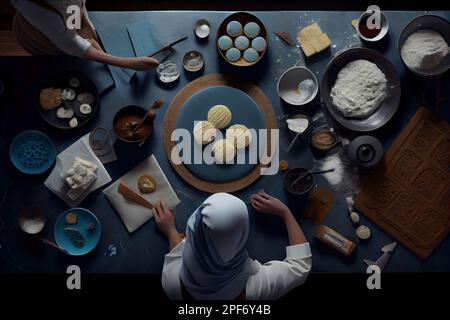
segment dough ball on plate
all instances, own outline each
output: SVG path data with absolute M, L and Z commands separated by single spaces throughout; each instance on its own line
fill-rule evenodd
M 211 122 L 207 121 L 199 121 L 194 127 L 194 139 L 198 144 L 202 145 L 207 144 L 213 141 L 215 138 L 217 134 L 217 130 Z
M 228 23 L 226 30 L 227 30 L 227 34 L 232 37 L 236 37 L 240 35 L 242 32 L 242 24 L 237 21 L 232 21 Z
M 208 121 L 212 123 L 214 127 L 218 129 L 222 129 L 228 126 L 230 123 L 232 116 L 232 114 L 230 110 L 227 106 L 223 105 L 216 105 L 211 108 L 208 112 Z
M 254 62 L 259 58 L 259 54 L 258 53 L 255 49 L 251 48 L 249 48 L 245 50 L 243 55 L 245 60 L 248 62 Z
M 231 162 L 234 158 L 236 154 L 236 150 L 232 142 L 226 139 L 221 139 L 214 143 L 212 150 L 213 153 L 217 164 L 223 164 Z
M 244 27 L 244 33 L 247 37 L 251 38 L 255 38 L 260 32 L 260 28 L 258 24 L 254 22 L 248 22 Z
M 256 37 L 256 38 L 252 40 L 252 49 L 253 47 L 256 51 L 261 52 L 265 50 L 267 45 L 266 41 L 264 38 L 260 37 Z
M 233 46 L 233 42 L 231 38 L 229 36 L 223 35 L 225 36 L 221 36 L 218 40 L 218 45 L 220 49 L 225 51 L 229 49 Z
M 241 52 L 236 48 L 232 47 L 226 51 L 226 57 L 228 61 L 234 62 L 238 61 L 241 57 Z
M 251 142 L 252 140 L 252 136 L 251 132 L 245 125 L 237 124 L 236 124 L 227 129 L 226 134 L 226 139 L 233 143 L 236 148 L 239 149 L 243 149 L 247 147 Z
M 240 36 L 236 38 L 234 43 L 236 48 L 243 51 L 244 50 L 248 48 L 250 44 L 250 42 L 248 38 L 244 36 Z

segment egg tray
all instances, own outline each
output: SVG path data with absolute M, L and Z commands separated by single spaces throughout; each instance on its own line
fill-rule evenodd
M 447 122 L 424 107 L 419 110 L 386 153 L 383 159 L 371 173 L 363 179 L 362 189 L 355 202 L 355 207 L 386 232 L 422 259 L 428 258 L 436 247 L 446 238 L 450 229 L 450 127 Z

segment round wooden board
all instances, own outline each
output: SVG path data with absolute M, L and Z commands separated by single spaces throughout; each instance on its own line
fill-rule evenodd
M 262 90 L 252 83 L 240 80 L 233 76 L 221 74 L 211 74 L 199 78 L 193 81 L 180 90 L 171 102 L 165 115 L 164 124 L 164 145 L 167 157 L 175 170 L 181 177 L 181 178 L 194 187 L 203 191 L 211 193 L 222 192 L 233 192 L 245 188 L 259 178 L 261 171 L 268 166 L 258 163 L 252 171 L 247 175 L 238 180 L 226 183 L 213 183 L 199 179 L 188 170 L 176 153 L 176 159 L 172 159 L 172 150 L 175 146 L 175 142 L 171 141 L 171 135 L 176 126 L 176 118 L 179 111 L 190 97 L 197 92 L 203 89 L 213 86 L 230 86 L 241 90 L 253 98 L 264 115 L 266 127 L 268 129 L 278 129 L 277 120 L 276 116 L 269 99 L 265 95 Z M 271 154 L 272 148 L 278 148 L 272 145 L 270 130 L 268 130 L 266 149 L 263 154 Z

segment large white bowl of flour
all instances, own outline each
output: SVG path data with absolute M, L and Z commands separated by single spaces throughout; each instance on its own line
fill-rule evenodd
M 368 132 L 378 129 L 388 122 L 394 115 L 400 102 L 401 92 L 401 85 L 400 80 L 391 62 L 378 52 L 369 48 L 355 47 L 344 51 L 331 60 L 325 71 L 321 81 L 321 101 L 331 116 L 338 124 L 347 129 L 359 132 Z
M 443 73 L 450 69 L 450 23 L 445 19 L 438 16 L 430 15 L 424 15 L 414 19 L 407 24 L 400 36 L 398 42 L 398 50 L 403 62 L 408 69 L 415 74 L 421 76 L 435 76 Z

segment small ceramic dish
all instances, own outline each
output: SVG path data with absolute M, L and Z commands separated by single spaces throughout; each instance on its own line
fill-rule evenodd
M 205 19 L 201 19 L 197 21 L 196 22 L 194 26 L 194 32 L 197 37 L 201 39 L 207 38 L 209 36 L 211 29 L 210 23 Z
M 184 69 L 190 72 L 196 72 L 202 69 L 204 65 L 204 60 L 203 55 L 199 52 L 195 50 L 193 50 L 186 53 L 183 58 L 183 65 Z
M 57 218 L 54 229 L 54 235 L 56 244 L 70 255 L 77 256 L 85 255 L 94 249 L 100 240 L 101 232 L 101 226 L 99 221 L 95 215 L 89 210 L 82 208 L 73 208 L 64 212 Z M 76 223 L 72 224 L 68 224 L 66 221 L 66 215 L 70 213 L 76 214 Z
M 28 234 L 34 235 L 40 233 L 44 229 L 47 219 L 43 212 L 43 210 L 39 208 L 24 208 L 21 213 L 19 219 L 19 225 L 22 231 Z
M 278 96 L 289 104 L 298 106 L 307 104 L 315 98 L 318 92 L 318 82 L 313 72 L 304 67 L 296 66 L 285 71 L 279 79 L 277 86 Z
M 363 40 L 369 42 L 375 42 L 379 41 L 385 37 L 388 32 L 389 28 L 389 21 L 385 14 L 381 11 L 376 11 L 370 10 L 365 12 L 359 17 L 358 22 L 356 29 L 358 36 Z M 368 19 L 373 15 L 377 15 L 379 14 L 381 21 L 380 20 L 381 25 L 381 29 L 370 29 L 366 26 L 361 25 L 364 23 L 367 23 Z M 368 34 L 365 35 L 364 33 L 373 33 L 373 36 L 368 36 Z

